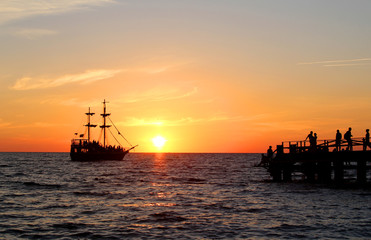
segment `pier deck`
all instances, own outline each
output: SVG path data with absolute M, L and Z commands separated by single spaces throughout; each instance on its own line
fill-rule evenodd
M 353 139 L 352 150 L 344 150 L 349 145 L 343 140 L 340 145 L 336 146 L 334 140 L 322 140 L 321 143 L 315 146 L 306 146 L 306 141 L 287 142 L 283 142 L 282 145 L 277 145 L 276 153 L 272 160 L 263 155 L 262 165 L 266 167 L 274 181 L 292 181 L 293 177 L 300 175 L 302 179 L 312 182 L 328 183 L 333 182 L 340 184 L 353 181 L 359 184 L 365 184 L 371 181 L 370 177 L 371 161 L 371 151 L 369 147 L 365 145 L 365 141 L 358 139 Z M 337 149 L 343 149 L 338 152 Z

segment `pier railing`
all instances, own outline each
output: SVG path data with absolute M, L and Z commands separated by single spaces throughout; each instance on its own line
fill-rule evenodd
M 347 140 L 342 139 L 338 145 L 336 144 L 336 140 L 332 139 L 328 139 L 318 140 L 315 146 L 311 145 L 309 140 L 295 141 L 286 141 L 282 142 L 282 145 L 277 145 L 277 153 L 281 152 L 284 153 L 307 152 L 305 151 L 343 151 L 347 150 L 351 151 L 360 150 L 366 150 L 367 148 L 364 138 L 358 137 L 360 138 L 352 138 L 352 143 L 351 148 L 349 148 Z

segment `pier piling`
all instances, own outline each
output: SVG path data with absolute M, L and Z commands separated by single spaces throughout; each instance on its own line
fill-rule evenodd
M 344 179 L 344 162 L 341 160 L 338 160 L 334 161 L 334 179 L 337 184 L 342 184 Z
M 366 170 L 367 164 L 366 160 L 359 160 L 357 163 L 357 182 L 361 184 L 365 184 L 367 180 L 366 175 Z

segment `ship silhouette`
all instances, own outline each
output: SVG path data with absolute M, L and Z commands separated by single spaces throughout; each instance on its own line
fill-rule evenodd
M 87 127 L 87 138 L 84 138 L 86 134 L 79 134 L 75 133 L 76 137 L 71 140 L 71 144 L 70 155 L 72 161 L 92 161 L 115 160 L 123 160 L 126 154 L 131 150 L 139 145 L 132 146 L 120 132 L 116 127 L 109 117 L 111 114 L 106 112 L 106 105 L 107 103 L 105 99 L 103 102 L 103 113 L 99 115 L 101 115 L 103 119 L 103 124 L 99 126 L 101 127 L 103 132 L 103 143 L 90 139 L 90 129 L 98 126 L 90 122 L 91 118 L 95 113 L 91 112 L 90 110 L 86 113 L 87 117 L 87 124 L 83 126 Z M 130 148 L 126 149 L 119 143 L 115 136 L 113 136 L 120 146 L 115 146 L 107 145 L 107 130 L 113 125 L 116 129 L 119 135 L 128 142 L 131 146 Z M 107 118 L 111 121 L 112 125 L 107 124 Z

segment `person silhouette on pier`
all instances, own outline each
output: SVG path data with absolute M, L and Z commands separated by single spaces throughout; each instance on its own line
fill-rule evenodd
M 317 146 L 317 133 L 314 133 L 314 135 L 311 142 L 311 146 L 313 150 L 316 150 Z
M 364 138 L 362 138 L 363 147 L 363 151 L 366 151 L 367 149 L 366 139 Z
M 335 143 L 336 151 L 340 151 L 341 149 L 341 143 L 342 135 L 339 130 L 337 130 Z
M 272 146 L 269 146 L 269 149 L 267 151 L 267 156 L 269 159 L 270 161 L 273 157 L 273 153 Z
M 347 150 L 353 151 L 351 150 L 353 150 L 352 145 L 352 138 L 351 140 L 352 135 L 351 132 L 352 128 L 349 127 L 348 131 L 344 134 L 344 138 L 347 142 L 348 143 Z
M 310 142 L 313 137 L 313 131 L 310 131 L 310 132 L 307 136 L 304 141 L 306 141 L 309 137 L 309 140 Z
M 370 138 L 369 129 L 366 129 L 365 142 L 365 148 L 366 146 L 365 150 L 368 148 L 366 147 L 370 147 L 371 149 L 370 142 Z
M 276 150 L 274 152 L 271 145 L 270 147 L 269 145 L 269 149 L 267 151 L 267 155 L 262 154 L 262 158 L 260 163 L 256 166 L 264 166 L 264 167 L 268 166 L 269 162 L 273 159 L 273 155 Z
M 314 135 L 313 137 L 313 131 L 310 131 L 310 132 L 307 136 L 305 140 L 305 142 L 308 138 L 309 140 L 310 146 L 310 150 L 314 150 L 315 149 L 315 145 L 316 139 Z

